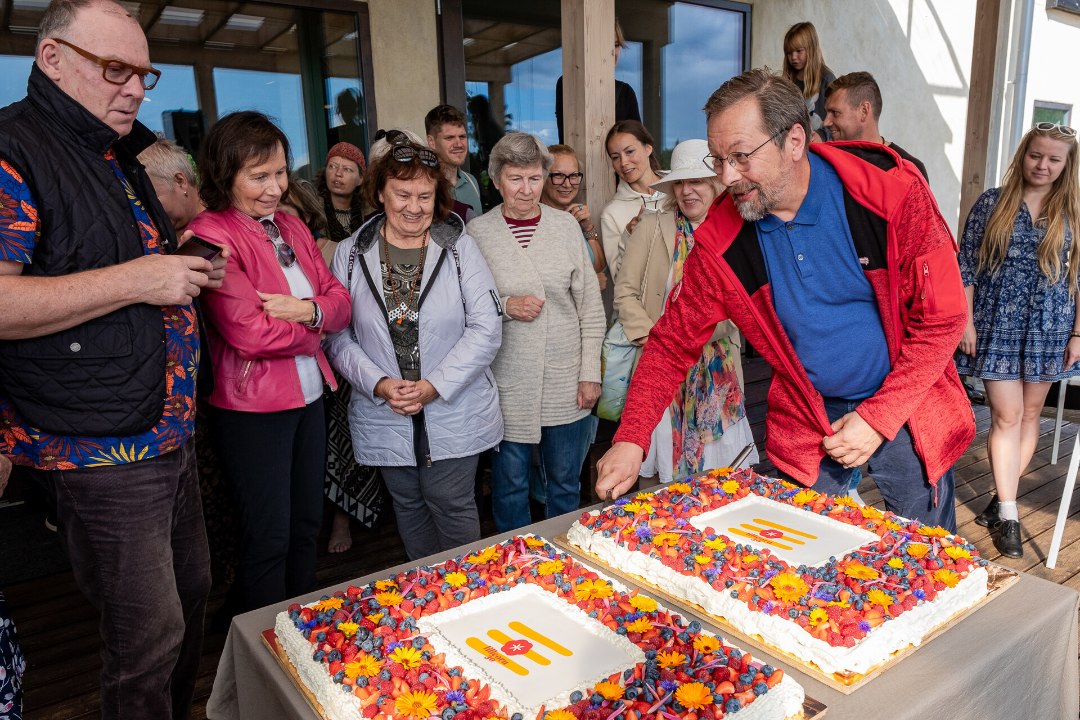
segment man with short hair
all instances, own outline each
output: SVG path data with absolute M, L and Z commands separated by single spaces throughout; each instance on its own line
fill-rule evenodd
M 203 288 L 220 286 L 226 261 L 164 253 L 178 247 L 174 230 L 136 156 L 156 137 L 135 119 L 146 91 L 157 82 L 144 33 L 136 19 L 113 0 L 53 0 L 43 15 L 26 98 L 0 110 L 0 328 L 0 452 L 21 465 L 37 468 L 56 503 L 59 536 L 68 553 L 76 583 L 101 615 L 101 715 L 106 718 L 179 718 L 188 716 L 200 659 L 204 610 L 210 583 L 209 560 L 192 443 L 200 337 L 193 300 Z
M 657 420 L 718 322 L 731 318 L 774 370 L 766 419 L 769 459 L 787 476 L 827 494 L 845 494 L 852 471 L 867 461 L 890 511 L 925 523 L 955 529 L 952 466 L 974 438 L 974 420 L 951 359 L 966 323 L 966 301 L 955 256 L 956 245 L 924 181 L 889 148 L 877 145 L 808 144 L 810 122 L 802 95 L 792 82 L 763 70 L 753 70 L 727 81 L 706 103 L 709 155 L 705 158 L 727 189 L 695 232 L 695 249 L 686 262 L 682 282 L 672 290 L 667 309 L 652 331 L 632 382 L 615 444 L 598 465 L 597 491 L 602 497 L 618 495 L 633 485 Z
M 869 72 L 859 71 L 840 76 L 825 89 L 825 112 L 824 126 L 829 130 L 832 140 L 873 142 L 885 145 L 891 148 L 901 157 L 913 163 L 922 175 L 928 180 L 927 172 L 923 163 L 896 144 L 885 140 L 878 129 L 883 105 L 880 89 L 876 81 Z
M 478 217 L 483 213 L 478 183 L 472 175 L 462 169 L 468 158 L 468 145 L 467 120 L 463 112 L 449 105 L 438 105 L 425 116 L 425 127 L 428 145 L 439 158 L 443 171 L 453 187 L 455 199 L 471 207 Z

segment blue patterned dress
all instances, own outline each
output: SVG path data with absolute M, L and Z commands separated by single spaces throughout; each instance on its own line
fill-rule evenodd
M 0 720 L 22 720 L 22 677 L 25 670 L 25 664 L 15 632 L 15 627 L 7 611 L 2 591 L 0 594 Z
M 964 286 L 974 285 L 974 323 L 977 333 L 976 356 L 957 353 L 956 364 L 959 373 L 989 380 L 1022 380 L 1028 382 L 1053 382 L 1080 374 L 1080 362 L 1067 370 L 1064 366 L 1064 353 L 1072 331 L 1075 312 L 1075 298 L 1070 298 L 1066 278 L 1051 284 L 1039 268 L 1037 256 L 1038 247 L 1045 233 L 1045 228 L 1035 226 L 1026 205 L 1022 204 L 1016 218 L 1005 260 L 996 273 L 976 273 L 977 254 L 986 226 L 999 198 L 1000 188 L 994 188 L 983 193 L 969 212 L 961 243 L 959 261 Z M 1061 258 L 1064 269 L 1072 239 L 1072 234 L 1067 227 Z

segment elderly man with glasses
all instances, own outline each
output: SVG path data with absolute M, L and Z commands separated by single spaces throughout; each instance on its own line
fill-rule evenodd
M 154 87 L 160 73 L 149 65 L 147 41 L 137 21 L 121 6 L 109 0 L 53 0 L 43 15 L 26 98 L 0 110 L 0 362 L 0 452 L 19 464 L 36 468 L 57 504 L 58 529 L 79 587 L 99 612 L 102 645 L 101 712 L 104 718 L 187 717 L 199 664 L 205 602 L 211 581 L 192 439 L 199 339 L 193 298 L 222 282 L 225 261 L 174 253 L 178 239 L 137 156 L 156 137 L 135 119 L 146 91 Z
M 653 330 L 632 383 L 616 442 L 598 466 L 597 492 L 603 496 L 620 495 L 634 483 L 654 425 L 717 322 L 730 318 L 774 369 L 767 420 L 767 451 L 783 475 L 827 494 L 845 494 L 852 471 L 867 462 L 891 512 L 955 531 L 952 466 L 974 437 L 973 416 L 951 358 L 966 323 L 966 305 L 952 237 L 922 176 L 889 148 L 878 143 L 808 145 L 809 119 L 800 93 L 789 80 L 754 69 L 723 84 L 706 103 L 709 153 L 704 159 L 727 188 L 694 235 L 700 249 L 689 256 L 681 284 L 672 290 L 669 306 Z

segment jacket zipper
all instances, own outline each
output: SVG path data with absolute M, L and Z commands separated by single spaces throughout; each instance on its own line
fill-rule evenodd
M 240 374 L 237 380 L 237 394 L 243 394 L 254 362 L 253 360 L 246 360 L 242 366 Z

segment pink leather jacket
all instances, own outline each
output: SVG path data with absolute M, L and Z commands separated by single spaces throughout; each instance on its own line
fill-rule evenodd
M 290 245 L 317 295 L 309 299 L 319 304 L 323 317 L 322 327 L 314 331 L 301 324 L 268 317 L 256 292 L 290 294 L 289 286 L 266 232 L 256 220 L 232 208 L 221 212 L 206 211 L 197 216 L 189 226 L 198 236 L 231 249 L 222 288 L 206 292 L 201 298 L 206 316 L 215 383 L 209 403 L 220 408 L 253 412 L 273 412 L 305 406 L 295 359 L 299 355 L 315 356 L 327 384 L 336 387 L 331 369 L 321 347 L 322 334 L 342 330 L 350 321 L 351 305 L 348 292 L 328 269 L 307 227 L 297 217 L 281 211 L 274 216 L 284 240 Z

